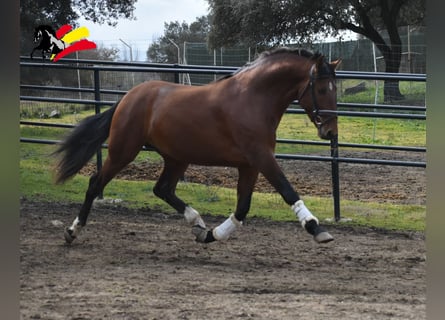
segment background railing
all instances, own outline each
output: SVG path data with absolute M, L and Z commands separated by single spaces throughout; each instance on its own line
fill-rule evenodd
M 181 74 L 208 74 L 216 76 L 228 75 L 238 68 L 232 67 L 198 66 L 170 64 L 160 64 L 133 62 L 120 62 L 85 60 L 64 59 L 56 63 L 33 60 L 22 57 L 20 63 L 21 69 L 27 76 L 22 78 L 20 102 L 28 101 L 85 105 L 94 106 L 95 112 L 100 113 L 102 107 L 111 106 L 137 82 L 135 75 L 139 73 L 149 73 L 156 78 L 161 78 L 165 74 L 173 75 L 173 81 L 178 82 Z M 333 196 L 334 200 L 334 217 L 336 221 L 340 220 L 340 192 L 339 169 L 338 164 L 341 162 L 350 163 L 419 167 L 426 168 L 426 162 L 422 161 L 398 160 L 392 160 L 372 158 L 339 157 L 339 148 L 376 150 L 399 151 L 414 153 L 426 153 L 426 147 L 395 146 L 372 144 L 344 143 L 334 139 L 329 142 L 278 138 L 276 143 L 281 144 L 325 146 L 330 148 L 330 156 L 319 156 L 303 154 L 275 154 L 276 158 L 290 160 L 325 161 L 331 162 Z M 408 120 L 426 120 L 426 106 L 392 105 L 386 104 L 338 103 L 338 116 L 403 119 Z M 426 75 L 401 73 L 393 74 L 374 72 L 337 71 L 337 79 L 342 80 L 348 79 L 371 80 L 395 80 L 415 82 L 426 82 Z M 41 70 L 73 70 L 77 72 L 78 86 L 30 83 L 32 78 L 28 75 L 39 72 Z M 119 88 L 106 88 L 101 75 L 107 72 L 120 73 L 133 76 L 127 79 L 126 85 Z M 21 120 L 20 124 L 25 126 L 46 126 L 62 128 L 72 128 L 75 124 L 61 124 L 36 121 Z M 40 139 L 21 137 L 19 141 L 29 143 L 56 144 L 57 140 Z M 89 87 L 81 85 L 81 78 L 79 74 L 81 70 L 90 72 Z M 304 110 L 296 108 L 299 101 L 294 101 L 287 110 L 287 114 L 304 114 Z M 97 158 L 97 165 L 100 170 L 102 163 L 102 154 L 98 151 Z M 63 97 L 67 92 L 79 97 Z

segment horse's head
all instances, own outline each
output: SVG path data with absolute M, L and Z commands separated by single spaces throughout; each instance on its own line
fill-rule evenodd
M 35 28 L 34 35 L 34 43 L 35 43 L 39 42 L 42 37 L 42 31 L 39 27 Z
M 319 137 L 323 139 L 330 139 L 337 135 L 337 117 L 336 113 L 337 107 L 337 90 L 335 80 L 335 70 L 341 61 L 338 60 L 328 63 L 322 55 L 315 55 L 311 61 L 311 65 L 308 76 L 309 80 L 300 95 L 299 102 L 317 128 Z
M 47 31 L 50 33 L 55 36 L 55 32 L 53 28 L 51 26 L 45 25 L 41 25 L 37 27 L 36 27 L 34 31 L 34 41 L 35 43 L 39 42 L 42 38 L 42 37 L 46 36 L 47 37 L 48 35 L 49 34 L 43 31 Z

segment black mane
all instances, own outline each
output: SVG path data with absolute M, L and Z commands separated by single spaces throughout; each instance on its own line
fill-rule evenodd
M 231 77 L 243 71 L 254 67 L 262 62 L 263 60 L 276 55 L 289 53 L 294 54 L 298 56 L 305 57 L 311 59 L 317 59 L 323 55 L 319 52 L 312 53 L 314 52 L 305 49 L 299 48 L 278 47 L 280 48 L 277 48 L 265 51 L 259 54 L 257 58 L 252 62 L 247 63 L 234 72 L 218 79 L 215 81 L 220 81 Z
M 279 47 L 281 48 L 277 48 L 262 52 L 254 62 L 265 58 L 279 54 L 288 53 L 308 58 L 317 58 L 322 55 L 318 52 L 314 53 L 308 50 L 300 48 L 295 48 Z
M 37 31 L 42 30 L 42 31 L 46 30 L 52 34 L 54 36 L 56 36 L 56 32 L 55 31 L 51 26 L 47 25 L 39 25 L 39 26 L 35 28 L 35 32 L 39 32 Z

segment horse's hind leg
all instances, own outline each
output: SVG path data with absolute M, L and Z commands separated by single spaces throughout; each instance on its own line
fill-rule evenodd
M 176 186 L 179 180 L 186 170 L 188 166 L 188 164 L 179 163 L 169 159 L 165 158 L 164 161 L 164 167 L 162 172 L 153 190 L 154 194 L 166 202 L 176 210 L 181 213 L 184 212 L 187 205 L 180 199 L 176 196 L 175 192 Z
M 85 225 L 94 200 L 103 191 L 105 187 L 114 177 L 117 173 L 133 160 L 137 153 L 135 155 L 127 154 L 125 158 L 116 158 L 120 161 L 112 161 L 109 154 L 101 170 L 90 177 L 89 184 L 85 197 L 85 198 L 78 215 L 75 219 L 70 227 L 66 228 L 64 235 L 67 243 L 71 243 L 78 235 L 80 231 Z
M 100 193 L 103 188 L 101 185 L 101 177 L 100 172 L 92 175 L 89 181 L 89 186 L 85 195 L 85 198 L 81 208 L 79 214 L 73 222 L 71 226 L 65 229 L 64 237 L 67 243 L 71 243 L 78 235 L 82 227 L 86 225 L 87 218 L 94 200 Z
M 183 213 L 186 220 L 191 226 L 198 226 L 205 229 L 206 227 L 204 222 L 197 211 L 185 203 L 184 201 L 177 197 L 175 192 L 178 181 L 182 177 L 189 164 L 177 162 L 168 158 L 164 158 L 164 168 L 153 190 L 154 194 L 166 202 L 180 213 Z

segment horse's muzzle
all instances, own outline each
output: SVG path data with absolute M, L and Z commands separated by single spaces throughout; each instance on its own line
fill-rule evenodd
M 328 119 L 327 121 L 321 122 L 316 124 L 318 131 L 318 135 L 321 139 L 330 140 L 338 134 L 337 125 L 337 121 L 336 117 L 334 118 Z
M 330 129 L 326 130 L 323 130 L 321 126 L 318 131 L 318 136 L 322 139 L 326 140 L 330 140 L 337 135 L 337 131 L 335 129 L 335 131 Z

